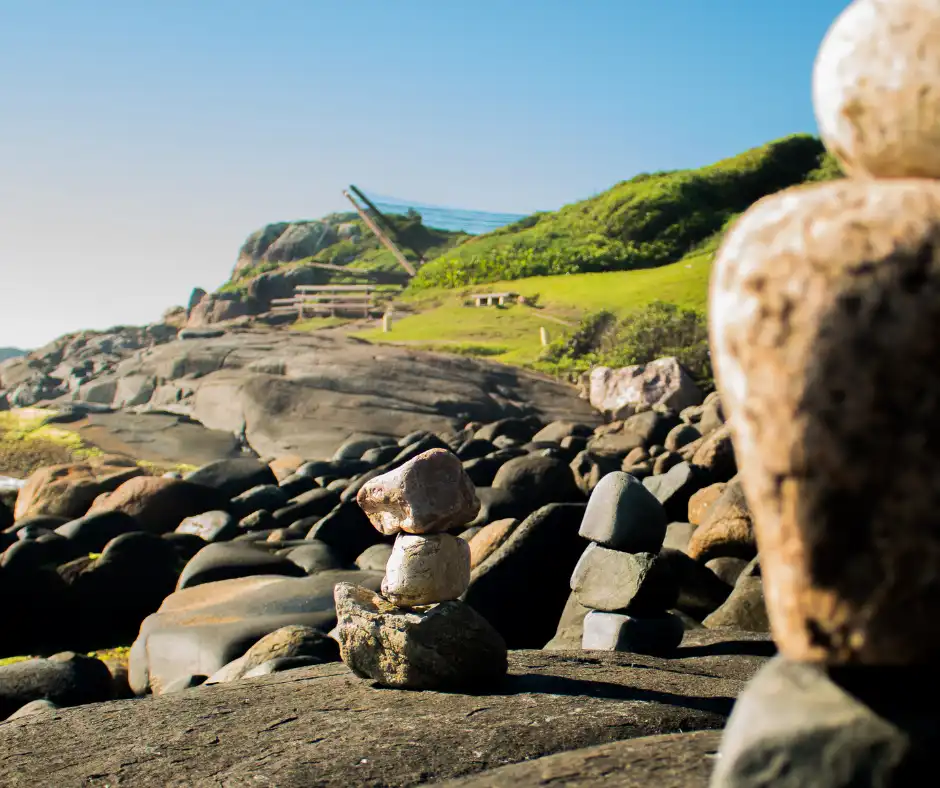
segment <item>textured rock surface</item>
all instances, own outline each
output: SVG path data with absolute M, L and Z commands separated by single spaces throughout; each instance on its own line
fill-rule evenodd
M 375 527 L 384 535 L 393 535 L 402 531 L 413 534 L 427 534 L 459 528 L 474 519 L 480 507 L 473 485 L 458 458 L 446 449 L 432 449 L 421 454 L 397 468 L 368 481 L 358 492 L 357 501 Z
M 678 412 L 686 407 L 702 403 L 701 391 L 675 358 L 662 358 L 645 365 L 637 365 L 614 370 L 607 367 L 597 367 L 590 372 L 588 398 L 595 408 L 615 419 L 621 419 L 634 413 L 638 406 L 664 405 Z
M 458 599 L 466 591 L 470 581 L 470 546 L 464 539 L 447 534 L 417 535 L 401 534 L 396 538 L 391 555 L 387 563 L 381 589 L 383 596 L 396 605 L 413 607 Z
M 720 647 L 710 655 L 697 648 L 673 660 L 610 653 L 518 652 L 510 653 L 510 669 L 499 693 L 486 695 L 378 690 L 339 664 L 322 665 L 240 683 L 193 689 L 141 700 L 103 703 L 0 725 L 0 784 L 17 788 L 44 785 L 77 788 L 96 782 L 147 788 L 224 785 L 276 785 L 280 788 L 364 788 L 377 785 L 399 788 L 465 776 L 514 763 L 531 768 L 539 756 L 657 734 L 709 729 L 716 740 L 734 698 L 763 659 L 729 655 Z M 655 754 L 666 750 L 651 747 L 640 750 L 651 764 L 666 765 Z
M 337 620 L 334 635 L 339 643 L 342 660 L 359 676 L 375 680 L 383 686 L 412 689 L 448 689 L 471 688 L 484 689 L 500 681 L 507 669 L 506 645 L 501 636 L 474 610 L 461 602 L 447 601 L 420 611 L 408 612 L 396 607 L 368 589 L 340 582 L 334 589 Z
M 571 576 L 571 588 L 582 605 L 596 610 L 611 611 L 624 611 L 641 615 L 648 613 L 661 613 L 675 605 L 678 594 L 677 582 L 667 564 L 658 555 L 650 553 L 631 554 L 612 550 L 592 543 L 584 551 Z
M 935 622 L 940 605 L 940 532 L 936 526 L 940 495 L 936 446 L 940 437 L 940 411 L 931 404 L 940 396 L 940 370 L 936 340 L 940 327 L 940 184 L 930 181 L 898 180 L 859 182 L 845 181 L 785 192 L 762 200 L 737 222 L 721 248 L 713 275 L 710 307 L 713 354 L 722 401 L 730 417 L 745 492 L 753 510 L 771 624 L 782 651 L 791 658 L 835 663 L 904 664 L 934 661 L 940 654 L 940 631 Z
M 854 0 L 832 26 L 819 50 L 813 75 L 813 97 L 822 140 L 850 176 L 940 178 L 940 88 L 935 77 L 940 69 L 940 16 L 931 0 Z
M 662 505 L 640 481 L 626 473 L 614 472 L 604 477 L 591 494 L 579 533 L 584 538 L 612 549 L 634 553 L 647 552 L 656 553 L 662 546 L 669 520 Z
M 683 640 L 684 628 L 681 619 L 673 615 L 667 614 L 654 617 L 641 618 L 620 614 L 590 610 L 584 619 L 582 645 L 583 650 L 622 651 L 636 653 L 668 656 L 673 653 Z

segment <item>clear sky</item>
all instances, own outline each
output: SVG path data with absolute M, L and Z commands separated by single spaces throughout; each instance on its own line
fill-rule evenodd
M 553 208 L 591 195 L 639 172 L 700 166 L 792 132 L 816 132 L 810 97 L 812 64 L 818 45 L 848 0 L 228 0 L 0 0 L 0 345 L 35 347 L 67 331 L 155 321 L 167 306 L 185 303 L 193 286 L 213 289 L 225 281 L 244 237 L 267 222 L 316 217 L 345 207 L 340 191 L 351 182 L 374 192 L 454 207 L 520 213 Z

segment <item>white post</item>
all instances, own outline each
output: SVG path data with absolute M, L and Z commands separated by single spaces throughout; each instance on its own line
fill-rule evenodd
M 540 327 L 539 332 L 540 330 L 540 337 L 541 345 L 546 347 L 549 343 L 549 335 L 547 329 L 544 327 Z
M 391 332 L 392 328 L 392 316 L 391 311 L 386 311 L 383 316 L 383 332 L 387 333 Z

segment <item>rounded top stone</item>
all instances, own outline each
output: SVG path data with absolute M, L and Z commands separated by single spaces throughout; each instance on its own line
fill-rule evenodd
M 884 178 L 921 177 L 940 178 L 940 51 L 940 9 L 935 0 L 855 0 L 833 23 L 818 52 L 813 75 L 813 99 L 822 140 L 849 176 Z

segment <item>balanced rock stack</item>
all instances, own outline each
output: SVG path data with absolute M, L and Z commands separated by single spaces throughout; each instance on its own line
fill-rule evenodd
M 730 423 L 744 489 L 753 511 L 770 623 L 780 651 L 740 696 L 727 726 L 713 782 L 714 786 L 886 786 L 924 784 L 916 769 L 932 765 L 940 737 L 934 690 L 940 654 L 940 189 L 940 5 L 934 0 L 855 0 L 834 23 L 818 54 L 813 77 L 815 109 L 825 144 L 849 176 L 846 180 L 786 191 L 758 202 L 738 221 L 721 248 L 714 269 L 710 302 L 712 349 L 719 391 Z
M 665 656 L 674 650 L 682 640 L 684 629 L 681 619 L 667 611 L 677 603 L 679 585 L 668 563 L 660 554 L 668 523 L 666 511 L 660 502 L 639 480 L 624 472 L 614 472 L 603 477 L 593 491 L 578 534 L 591 541 L 572 573 L 571 588 L 578 602 L 591 610 L 584 618 L 582 649 L 589 650 L 627 651 Z
M 473 485 L 458 458 L 446 449 L 431 449 L 394 470 L 369 480 L 359 491 L 357 501 L 377 530 L 395 539 L 379 594 L 353 584 L 338 583 L 334 592 L 338 624 L 333 633 L 340 645 L 341 658 L 357 674 L 386 686 L 416 689 L 463 689 L 496 681 L 507 672 L 507 649 L 504 640 L 488 622 L 458 598 L 466 592 L 470 581 L 470 550 L 467 541 L 448 532 L 465 526 L 477 515 L 480 505 Z

